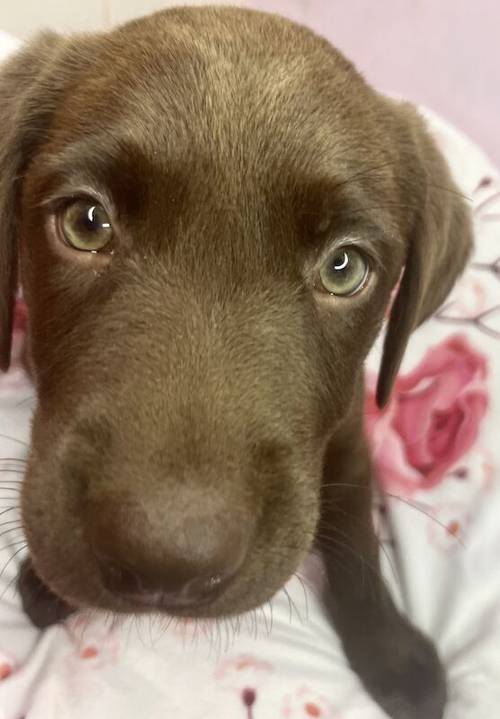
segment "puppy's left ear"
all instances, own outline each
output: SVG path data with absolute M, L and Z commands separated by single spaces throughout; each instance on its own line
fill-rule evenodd
M 46 138 L 54 114 L 65 90 L 75 85 L 79 73 L 83 73 L 92 61 L 93 53 L 92 36 L 76 36 L 67 39 L 51 32 L 42 32 L 0 66 L 0 370 L 8 370 L 10 356 L 13 310 L 16 286 L 18 281 L 18 225 L 20 212 L 19 203 L 24 175 L 36 149 Z
M 18 253 L 17 245 L 20 185 L 33 148 L 42 138 L 55 103 L 53 87 L 48 81 L 63 40 L 54 33 L 43 33 L 0 66 L 0 73 L 0 370 L 7 370 L 9 364 L 14 301 L 18 275 L 17 259 Z
M 406 176 L 401 193 L 405 205 L 416 208 L 407 231 L 407 252 L 404 270 L 397 295 L 393 303 L 386 334 L 376 396 L 378 407 L 384 406 L 387 402 L 411 332 L 437 310 L 451 290 L 456 280 L 464 268 L 472 247 L 472 223 L 466 200 L 460 193 L 453 180 L 447 164 L 429 133 L 422 117 L 408 104 L 393 105 L 399 116 L 402 135 L 399 141 L 399 161 L 402 173 Z

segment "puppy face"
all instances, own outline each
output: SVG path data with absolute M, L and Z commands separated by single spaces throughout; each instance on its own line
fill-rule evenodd
M 447 171 L 413 112 L 379 97 L 334 49 L 308 31 L 276 17 L 238 10 L 188 9 L 165 12 L 104 35 L 66 40 L 47 35 L 5 71 L 3 97 L 11 93 L 14 75 L 24 94 L 15 119 L 23 125 L 4 138 L 4 164 L 23 176 L 13 184 L 15 214 L 4 251 L 12 261 L 17 243 L 30 324 L 29 349 L 38 398 L 29 465 L 22 496 L 23 520 L 35 569 L 52 590 L 74 606 L 95 606 L 118 611 L 162 610 L 188 616 L 217 616 L 244 611 L 264 603 L 286 582 L 312 544 L 321 509 L 322 464 L 326 447 L 361 410 L 363 361 L 379 330 L 395 284 L 407 264 L 386 349 L 379 397 L 386 396 L 409 332 L 439 302 L 443 287 L 429 299 L 432 275 L 447 258 L 448 232 L 463 219 L 463 251 L 449 277 L 453 282 L 469 242 L 466 214 L 456 198 L 429 195 L 429 175 L 451 186 Z M 4 278 L 7 300 L 13 278 Z

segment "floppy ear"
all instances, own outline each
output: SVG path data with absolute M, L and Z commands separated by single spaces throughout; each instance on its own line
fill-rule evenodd
M 53 71 L 64 41 L 54 33 L 44 33 L 0 67 L 0 370 L 7 371 L 10 358 L 13 309 L 18 276 L 17 243 L 20 187 L 23 175 L 35 145 L 41 140 L 55 106 L 56 99 L 63 82 L 63 77 L 53 78 Z
M 397 105 L 397 111 L 401 113 L 406 130 L 402 145 L 400 160 L 412 176 L 405 184 L 405 200 L 408 205 L 418 205 L 413 222 L 413 227 L 409 228 L 406 261 L 398 292 L 393 304 L 385 338 L 376 396 L 378 407 L 384 406 L 387 402 L 411 332 L 438 309 L 450 291 L 465 265 L 472 247 L 472 225 L 469 211 L 465 199 L 459 192 L 452 178 L 446 162 L 428 132 L 424 122 L 411 105 Z

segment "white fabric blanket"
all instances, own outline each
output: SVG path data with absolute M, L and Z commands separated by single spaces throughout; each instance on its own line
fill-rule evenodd
M 476 253 L 465 275 L 438 314 L 413 335 L 390 407 L 380 414 L 368 399 L 367 422 L 385 495 L 385 512 L 377 510 L 385 545 L 384 572 L 400 605 L 413 621 L 436 640 L 448 670 L 451 694 L 446 719 L 491 719 L 500 713 L 500 227 L 500 184 L 498 174 L 478 148 L 441 120 L 426 112 L 434 133 L 451 166 L 460 188 L 473 202 L 476 234 Z M 14 366 L 0 381 L 0 719 L 164 719 L 171 716 L 181 719 L 311 719 L 381 719 L 384 715 L 363 690 L 346 664 L 338 640 L 315 595 L 322 578 L 321 566 L 311 556 L 301 569 L 302 583 L 295 577 L 273 600 L 271 606 L 232 622 L 214 624 L 127 618 L 118 620 L 95 613 L 82 613 L 40 634 L 22 613 L 14 585 L 24 545 L 18 522 L 18 483 L 26 453 L 34 395 L 17 357 L 23 332 L 22 307 L 16 318 Z M 371 388 L 381 350 L 377 345 L 368 361 L 368 383 Z M 14 46 L 0 35 L 0 47 Z

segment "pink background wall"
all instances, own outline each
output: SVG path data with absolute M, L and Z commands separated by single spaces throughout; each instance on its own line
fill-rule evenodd
M 369 81 L 382 90 L 393 92 L 427 105 L 445 116 L 482 145 L 500 167 L 500 0 L 253 0 L 242 4 L 285 14 L 307 24 L 326 36 L 351 58 Z

